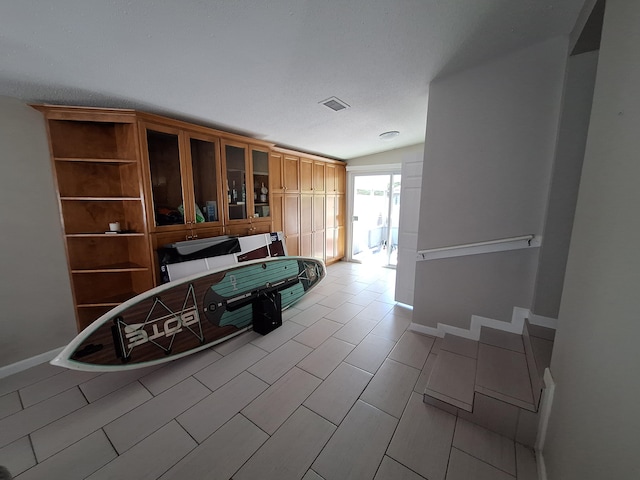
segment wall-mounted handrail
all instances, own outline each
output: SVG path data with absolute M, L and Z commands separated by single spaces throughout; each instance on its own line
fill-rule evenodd
M 462 256 L 511 250 L 535 247 L 541 246 L 541 237 L 533 234 L 504 238 L 466 244 L 455 245 L 417 251 L 417 260 L 420 261 Z

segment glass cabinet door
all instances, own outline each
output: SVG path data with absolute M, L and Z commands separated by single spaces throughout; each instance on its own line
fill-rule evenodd
M 247 149 L 245 146 L 230 144 L 225 144 L 224 148 L 225 156 L 226 179 L 228 214 L 229 220 L 239 220 L 247 218 L 247 195 L 246 186 L 247 176 L 246 159 Z
M 178 134 L 168 133 L 147 129 L 146 133 L 152 188 L 154 216 L 156 226 L 179 225 L 185 225 L 182 180 L 180 164 L 179 139 Z
M 270 211 L 269 178 L 269 152 L 252 148 L 251 153 L 253 180 L 253 193 L 254 217 L 270 217 L 271 213 Z
M 189 144 L 193 182 L 194 204 L 193 208 L 195 209 L 194 216 L 192 221 L 196 224 L 202 224 L 220 221 L 218 201 L 219 201 L 217 184 L 219 173 L 215 141 L 189 137 Z

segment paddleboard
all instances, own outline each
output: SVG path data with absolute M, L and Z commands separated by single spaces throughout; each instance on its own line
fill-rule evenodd
M 281 312 L 297 302 L 327 274 L 324 263 L 317 259 L 302 257 L 276 257 L 244 262 L 236 266 L 203 272 L 164 284 L 134 297 L 101 316 L 70 342 L 50 364 L 77 370 L 96 371 L 120 371 L 164 363 L 210 347 L 254 327 L 260 333 L 266 333 L 281 324 Z

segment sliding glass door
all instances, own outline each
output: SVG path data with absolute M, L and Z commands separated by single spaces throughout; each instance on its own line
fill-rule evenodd
M 352 218 L 351 241 L 351 260 L 362 263 L 393 267 L 397 265 L 397 253 L 399 218 L 401 177 L 400 173 L 389 173 L 387 174 L 354 174 L 351 192 Z

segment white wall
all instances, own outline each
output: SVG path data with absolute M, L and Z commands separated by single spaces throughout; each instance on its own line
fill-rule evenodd
M 0 145 L 2 172 L 0 176 L 0 223 L 4 231 L 0 239 L 0 262 L 2 274 L 0 280 L 0 367 L 61 347 L 75 335 L 75 320 L 61 228 L 51 168 L 44 120 L 40 113 L 15 99 L 0 96 Z
M 395 300 L 408 305 L 413 305 L 415 286 L 415 276 L 418 235 L 418 225 L 423 169 L 424 147 L 415 158 L 407 158 L 402 165 L 401 206 L 400 213 L 398 247 L 398 260 L 396 276 Z
M 365 156 L 348 159 L 346 162 L 349 167 L 358 167 L 375 165 L 394 164 L 401 164 L 406 162 L 421 161 L 424 153 L 424 144 L 420 143 L 412 146 L 394 149 L 379 153 Z
M 594 51 L 575 56 L 569 57 L 564 92 L 562 113 L 559 130 L 558 140 L 543 236 L 544 240 L 540 253 L 533 304 L 531 309 L 535 314 L 556 319 L 558 318 L 570 241 L 589 124 L 598 57 L 598 52 Z
M 640 416 L 638 409 L 640 394 L 640 327 L 638 303 L 640 288 L 640 187 L 640 59 L 638 48 L 640 41 L 640 2 L 624 0 L 607 0 L 589 133 L 559 317 L 559 323 L 551 365 L 556 387 L 544 456 L 549 480 L 639 479 L 640 475 L 639 447 L 640 443 Z
M 556 38 L 453 75 L 432 82 L 430 88 L 418 242 L 418 250 L 498 239 L 542 232 L 557 131 L 568 39 Z M 418 262 L 416 268 L 416 288 L 413 322 L 432 327 L 441 322 L 464 328 L 469 328 L 471 314 L 510 321 L 513 306 L 530 308 L 538 256 L 536 248 L 510 252 Z

